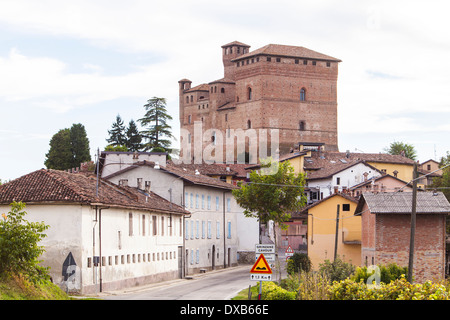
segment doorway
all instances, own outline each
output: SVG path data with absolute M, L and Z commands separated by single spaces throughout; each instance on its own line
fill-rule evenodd
M 212 248 L 212 270 L 216 269 L 215 268 L 215 257 L 216 253 L 215 249 L 215 245 L 213 245 Z

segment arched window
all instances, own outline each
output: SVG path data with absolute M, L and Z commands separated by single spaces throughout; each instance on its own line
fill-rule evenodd
M 247 128 L 250 129 L 251 127 L 251 120 L 248 120 L 247 123 Z
M 306 92 L 305 88 L 301 88 L 300 93 L 300 101 L 306 101 Z
M 221 93 L 225 93 L 225 88 L 221 88 Z
M 248 100 L 252 100 L 252 91 L 251 87 L 248 87 Z
M 305 131 L 305 121 L 300 121 L 299 124 L 299 131 Z
M 189 103 L 189 96 L 186 96 L 186 103 Z

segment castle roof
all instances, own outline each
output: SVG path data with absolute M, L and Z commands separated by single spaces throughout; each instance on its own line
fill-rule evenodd
M 273 44 L 269 44 L 258 49 L 245 54 L 238 57 L 231 61 L 238 61 L 252 56 L 261 55 L 267 55 L 280 56 L 302 58 L 306 58 L 320 60 L 332 61 L 337 62 L 341 62 L 341 60 L 335 58 L 300 46 L 294 46 Z
M 222 48 L 228 47 L 231 46 L 235 46 L 235 45 L 239 46 L 250 47 L 250 46 L 241 42 L 237 41 L 233 41 L 233 42 L 223 45 Z

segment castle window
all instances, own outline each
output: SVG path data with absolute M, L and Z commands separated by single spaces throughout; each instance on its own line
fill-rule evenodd
M 218 92 L 217 91 L 217 86 L 215 86 L 214 89 L 214 93 Z
M 186 103 L 189 103 L 189 96 L 186 96 Z
M 299 64 L 299 59 L 295 59 L 295 64 Z
M 300 121 L 299 124 L 299 131 L 305 131 L 305 121 Z
M 188 115 L 188 122 L 190 125 L 192 118 L 192 116 L 190 115 Z
M 240 47 L 237 47 L 237 53 L 240 53 Z
M 315 66 L 316 65 L 316 61 L 312 61 L 312 65 Z
M 221 88 L 221 93 L 225 93 L 225 89 L 223 88 Z
M 256 60 L 256 62 L 259 62 L 259 57 L 257 57 Z
M 329 63 L 328 61 L 326 64 L 327 67 L 330 67 L 331 65 L 330 61 Z
M 190 98 L 190 102 L 193 102 L 193 96 L 191 94 Z
M 302 88 L 300 91 L 300 101 L 306 101 L 306 92 L 305 88 Z
M 204 96 L 200 96 L 199 99 L 199 100 L 203 100 L 204 98 Z
M 213 87 L 211 87 L 211 93 L 213 93 Z
M 251 63 L 254 63 L 254 58 L 252 58 L 251 61 Z
M 251 129 L 251 120 L 248 120 L 247 123 L 247 128 L 250 129 Z
M 227 123 L 228 119 L 228 114 L 225 114 L 225 120 Z
M 252 90 L 250 86 L 248 89 L 248 100 L 252 100 Z
M 236 97 L 236 102 L 239 102 L 239 96 Z
M 238 63 L 240 62 L 237 62 L 237 66 L 238 68 L 240 64 Z
M 281 62 L 281 58 L 276 58 L 276 62 Z
M 307 63 L 307 60 L 303 60 L 303 65 L 307 65 L 308 61 Z
M 267 61 L 270 62 L 271 61 L 271 57 L 267 57 Z

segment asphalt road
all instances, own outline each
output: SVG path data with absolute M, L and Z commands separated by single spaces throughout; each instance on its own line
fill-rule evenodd
M 102 293 L 99 297 L 106 300 L 228 300 L 233 297 L 240 291 L 256 284 L 256 281 L 250 280 L 250 273 L 251 265 L 244 265 L 220 270 L 212 271 L 202 274 L 196 274 L 190 279 L 181 279 L 154 284 L 135 288 L 131 288 L 120 291 Z

